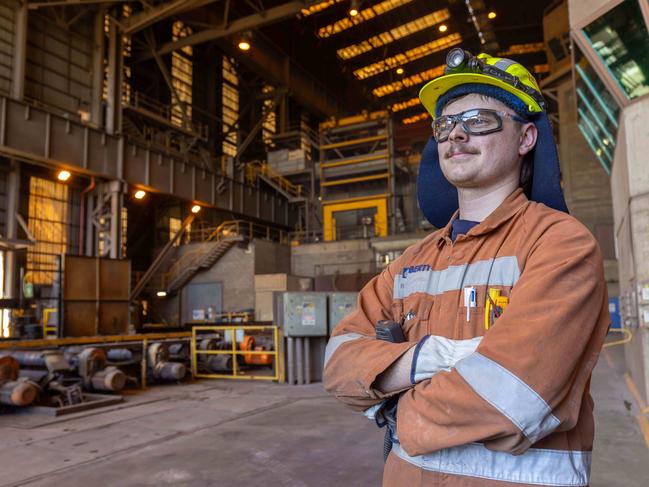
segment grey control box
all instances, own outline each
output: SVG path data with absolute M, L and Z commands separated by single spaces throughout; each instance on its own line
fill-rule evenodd
M 358 294 L 357 292 L 336 292 L 332 293 L 329 293 L 329 299 L 328 308 L 329 312 L 328 329 L 328 334 L 330 335 L 335 327 L 344 317 L 348 315 L 356 309 Z
M 284 335 L 290 337 L 323 337 L 327 335 L 328 324 L 327 293 L 321 292 L 274 292 L 274 312 L 275 320 L 283 330 Z

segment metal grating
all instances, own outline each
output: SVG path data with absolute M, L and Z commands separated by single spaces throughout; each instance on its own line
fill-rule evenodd
M 0 7 L 0 92 L 10 94 L 11 84 L 13 56 L 14 20 L 15 14 L 15 6 L 18 2 L 4 2 Z

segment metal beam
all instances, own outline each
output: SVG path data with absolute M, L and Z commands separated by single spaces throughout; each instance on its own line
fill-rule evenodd
M 265 107 L 266 108 L 262 115 L 250 132 L 246 138 L 239 147 L 235 156 L 235 161 L 238 162 L 240 158 L 243 153 L 252 142 L 270 113 L 274 110 L 281 96 L 283 96 L 286 91 L 282 89 L 278 89 L 273 100 L 271 104 Z
M 184 128 L 191 128 L 188 113 L 188 109 L 186 103 L 181 98 L 173 84 L 171 76 L 161 56 L 156 51 L 155 41 L 151 32 L 146 32 L 147 36 L 147 42 L 149 43 L 149 47 L 153 55 L 157 65 L 173 97 L 181 108 L 181 112 Z
M 282 20 L 288 17 L 292 17 L 311 4 L 315 3 L 316 0 L 295 0 L 267 10 L 234 20 L 227 25 L 205 30 L 178 40 L 163 44 L 158 51 L 159 54 L 164 54 L 181 49 L 186 46 L 194 45 L 214 40 L 243 31 L 256 28 Z
M 130 35 L 143 29 L 159 21 L 186 11 L 196 9 L 214 2 L 215 0 L 177 0 L 169 3 L 163 3 L 153 8 L 134 15 L 124 20 L 123 25 L 123 34 Z
M 54 1 L 33 2 L 29 2 L 27 6 L 29 10 L 34 10 L 42 8 L 50 7 L 69 6 L 73 6 L 88 5 L 106 3 L 128 2 L 133 0 L 52 0 Z
M 16 8 L 15 22 L 14 20 L 15 28 L 13 52 L 13 65 L 11 83 L 11 97 L 18 99 L 22 99 L 24 95 L 25 76 L 27 45 L 28 11 L 26 3 L 23 3 Z

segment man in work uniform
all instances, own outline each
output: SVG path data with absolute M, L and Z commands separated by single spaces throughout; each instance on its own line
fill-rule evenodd
M 448 53 L 446 74 L 428 83 L 420 92 L 420 100 L 433 118 L 433 135 L 423 153 L 418 180 L 418 196 L 421 209 L 430 222 L 440 229 L 409 248 L 361 291 L 357 309 L 336 327 L 328 344 L 325 359 L 325 388 L 340 400 L 382 424 L 396 414 L 391 451 L 384 467 L 384 486 L 433 485 L 475 487 L 546 485 L 557 486 L 588 486 L 594 430 L 590 378 L 606 334 L 609 322 L 602 258 L 596 241 L 586 228 L 568 214 L 561 189 L 556 148 L 541 92 L 532 75 L 519 63 L 483 54 L 475 57 L 459 48 Z M 392 320 L 400 325 L 406 340 L 398 344 L 378 338 L 375 327 L 380 320 Z M 387 407 L 390 398 L 399 398 L 396 410 Z

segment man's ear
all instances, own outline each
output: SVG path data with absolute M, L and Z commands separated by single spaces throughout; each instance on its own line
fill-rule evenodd
M 537 141 L 538 131 L 536 127 L 533 123 L 529 123 L 524 125 L 520 136 L 519 151 L 519 155 L 523 156 L 531 151 L 534 147 Z

